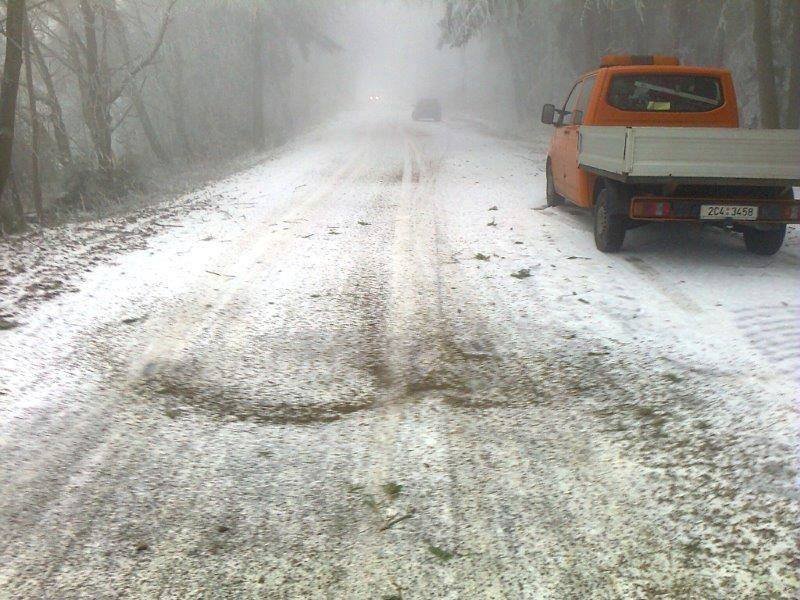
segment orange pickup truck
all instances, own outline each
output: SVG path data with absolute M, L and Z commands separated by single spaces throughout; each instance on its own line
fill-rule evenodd
M 556 207 L 566 199 L 580 206 L 593 209 L 595 245 L 604 253 L 620 250 L 627 230 L 654 221 L 694 221 L 732 228 L 743 233 L 747 249 L 755 254 L 772 255 L 782 247 L 788 223 L 800 223 L 800 203 L 794 199 L 792 186 L 800 185 L 800 130 L 740 130 L 736 95 L 729 70 L 683 66 L 672 56 L 603 56 L 601 67 L 582 76 L 573 86 L 560 109 L 549 103 L 543 107 L 541 122 L 555 126 L 546 162 L 547 204 Z

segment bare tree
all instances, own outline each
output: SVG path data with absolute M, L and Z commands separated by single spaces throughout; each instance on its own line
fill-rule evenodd
M 113 175 L 114 167 L 114 157 L 112 145 L 112 124 L 110 110 L 110 91 L 106 85 L 104 74 L 101 69 L 99 50 L 97 38 L 97 13 L 93 0 L 80 0 L 79 5 L 84 27 L 84 37 L 82 49 L 84 53 L 85 69 L 86 103 L 84 107 L 86 122 L 93 140 L 96 156 L 101 173 L 110 179 Z
M 29 111 L 31 138 L 31 175 L 32 197 L 39 224 L 45 225 L 40 169 L 40 121 L 38 111 L 31 56 L 31 40 L 33 32 L 27 17 L 25 21 L 24 44 L 24 59 L 26 78 L 26 83 Z
M 17 139 L 7 144 L 6 178 L 14 166 L 20 199 L 45 216 L 52 203 L 91 210 L 93 204 L 78 201 L 102 195 L 120 196 L 127 188 L 153 179 L 145 169 L 172 164 L 175 155 L 189 162 L 211 158 L 225 159 L 283 141 L 292 133 L 296 117 L 331 111 L 335 94 L 345 100 L 347 91 L 333 84 L 329 58 L 314 66 L 311 49 L 332 53 L 340 47 L 327 35 L 328 18 L 335 10 L 322 3 L 298 3 L 291 0 L 212 0 L 180 4 L 179 0 L 28 0 L 20 47 L 17 86 L 29 90 L 24 106 L 5 107 L 5 118 L 15 117 Z M 0 3 L 2 33 L 14 34 L 13 9 L 20 1 Z M 6 61 L 13 65 L 14 51 L 6 53 Z M 4 219 L 13 212 L 14 206 L 8 203 Z M 320 94 L 322 80 L 329 93 Z M 66 216 L 66 210 L 51 213 Z
M 252 130 L 254 147 L 258 150 L 263 150 L 266 141 L 265 106 L 265 73 L 263 39 L 265 32 L 265 13 L 263 1 L 257 0 L 255 7 L 253 22 L 252 47 L 253 70 L 252 75 L 252 98 L 253 126 Z
M 69 166 L 72 162 L 71 146 L 63 116 L 63 111 L 52 75 L 44 56 L 39 42 L 34 32 L 30 19 L 28 19 L 26 30 L 31 32 L 28 39 L 34 60 L 41 79 L 45 87 L 50 120 L 53 128 L 53 134 L 57 149 L 59 160 L 62 166 Z
M 789 46 L 789 77 L 787 89 L 788 95 L 786 122 L 786 127 L 794 129 L 800 128 L 800 2 L 794 1 L 790 3 L 789 17 L 791 21 L 789 30 L 791 38 Z
M 171 85 L 164 86 L 167 88 L 166 94 L 170 105 L 179 143 L 185 158 L 192 161 L 195 157 L 195 153 L 192 147 L 192 142 L 186 117 L 187 107 L 184 77 L 184 60 L 180 44 L 176 42 L 171 46 L 172 68 L 170 73 Z
M 167 165 L 171 163 L 171 159 L 168 153 L 164 150 L 150 116 L 141 93 L 136 84 L 135 77 L 131 76 L 127 86 L 127 93 L 130 98 L 149 145 L 153 153 L 162 163 Z M 111 0 L 108 5 L 108 10 L 115 29 L 124 63 L 129 65 L 133 63 L 126 27 L 119 13 L 115 1 Z
M 753 24 L 753 39 L 755 44 L 756 66 L 760 105 L 761 125 L 766 128 L 778 128 L 780 124 L 779 119 L 779 109 L 775 75 L 774 58 L 772 43 L 772 18 L 770 6 L 771 0 L 753 0 L 752 4 L 754 13 Z
M 22 53 L 25 24 L 25 0 L 8 0 L 7 5 L 5 58 L 2 84 L 0 88 L 0 198 L 2 198 L 10 173 L 12 155 L 14 139 L 17 101 L 22 60 Z
M 122 68 L 110 69 L 108 65 L 108 26 L 116 7 L 97 0 L 79 0 L 78 5 L 82 23 L 82 32 L 78 30 L 71 21 L 68 8 L 63 0 L 58 0 L 57 5 L 60 23 L 67 31 L 68 64 L 77 76 L 80 92 L 83 117 L 93 145 L 94 152 L 100 172 L 109 181 L 114 178 L 115 160 L 113 148 L 113 130 L 121 123 L 112 119 L 112 110 L 116 102 L 133 85 L 137 75 L 154 62 L 162 45 L 170 21 L 173 8 L 179 0 L 169 0 L 155 38 L 148 52 L 137 62 L 131 61 L 129 54 Z M 150 122 L 143 102 L 139 96 L 132 101 L 137 108 L 139 115 L 155 141 L 155 131 Z M 167 155 L 156 141 L 159 153 Z M 102 42 L 98 43 L 98 33 Z M 112 81 L 112 75 L 118 76 Z

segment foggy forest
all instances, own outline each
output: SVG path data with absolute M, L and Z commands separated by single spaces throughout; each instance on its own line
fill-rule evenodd
M 675 54 L 697 64 L 732 68 L 738 83 L 743 118 L 748 127 L 798 128 L 800 121 L 800 6 L 792 0 L 775 1 L 713 0 L 606 0 L 409 2 L 404 5 L 377 2 L 192 0 L 81 2 L 8 2 L 4 19 L 5 50 L 2 146 L 0 150 L 0 223 L 6 233 L 26 227 L 28 213 L 35 213 L 36 226 L 61 222 L 77 209 L 106 211 L 128 193 L 148 188 L 152 168 L 163 177 L 188 171 L 195 165 L 229 159 L 276 146 L 356 100 L 369 84 L 403 95 L 436 80 L 435 92 L 443 98 L 511 126 L 532 127 L 541 103 L 558 98 L 576 76 L 594 66 L 599 56 L 618 52 Z M 399 16 L 399 28 L 387 28 L 386 20 Z

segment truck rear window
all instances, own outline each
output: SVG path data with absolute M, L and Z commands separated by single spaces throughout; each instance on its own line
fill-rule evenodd
M 720 79 L 712 77 L 688 75 L 663 75 L 643 74 L 641 75 L 618 75 L 613 77 L 608 96 L 608 101 L 611 106 L 625 111 L 648 112 L 705 112 L 721 107 L 724 101 Z

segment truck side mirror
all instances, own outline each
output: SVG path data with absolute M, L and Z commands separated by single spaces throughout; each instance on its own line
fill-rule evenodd
M 581 125 L 583 120 L 584 113 L 580 110 L 575 110 L 572 114 L 572 124 L 575 125 Z
M 554 104 L 545 104 L 542 109 L 541 120 L 542 123 L 550 125 L 554 124 L 555 120 L 555 114 L 556 110 Z

